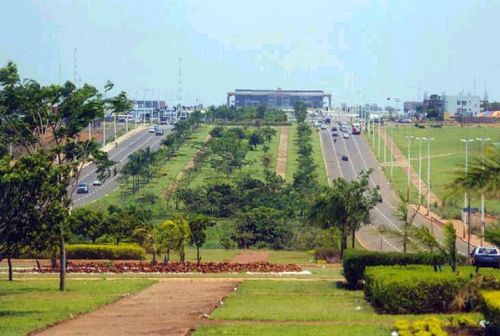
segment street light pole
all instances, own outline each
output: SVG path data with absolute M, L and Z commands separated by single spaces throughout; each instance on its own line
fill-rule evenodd
M 468 237 L 467 256 L 469 256 L 470 248 L 470 229 L 471 225 L 470 220 L 470 201 L 469 196 L 467 190 L 465 190 L 464 195 L 464 207 L 468 212 L 466 216 L 464 216 L 464 229 L 463 236 L 465 236 L 465 230 L 467 227 Z M 474 140 L 475 139 L 470 139 L 466 138 L 468 139 L 461 139 L 461 141 L 465 143 L 465 176 L 467 176 L 468 168 L 468 146 L 469 142 L 473 142 Z
M 391 137 L 391 150 L 390 148 L 391 154 L 391 166 L 390 170 L 391 182 L 393 181 L 393 177 L 394 159 L 394 154 L 393 150 L 394 142 L 394 135 L 392 132 Z M 393 129 L 392 127 L 391 130 Z
M 481 190 L 481 245 L 483 245 L 484 240 L 485 220 L 484 201 L 485 201 L 484 196 L 484 192 L 485 191 Z M 483 160 L 484 156 L 484 144 L 485 142 L 490 140 L 490 138 L 476 138 L 476 140 L 481 142 L 481 160 Z
M 404 137 L 408 140 L 408 157 L 407 176 L 407 203 L 409 203 L 410 199 L 410 184 L 411 164 L 411 140 L 415 137 L 413 136 L 408 136 Z
M 387 145 L 386 141 L 387 139 L 387 129 L 385 124 L 384 127 L 384 164 L 386 163 L 386 159 Z
M 381 121 L 379 117 L 378 124 L 378 144 L 377 155 L 379 159 L 380 157 L 380 152 L 381 136 Z
M 421 197 L 422 182 L 422 178 L 421 173 L 422 169 L 421 150 L 421 146 L 423 138 L 417 137 L 416 138 L 419 142 L 419 159 L 418 174 L 419 182 L 418 189 L 419 199 L 418 197 L 419 203 L 420 204 L 421 204 L 421 200 L 422 196 Z
M 431 141 L 435 139 L 433 138 L 424 138 L 426 137 L 422 138 L 427 142 L 427 214 L 429 217 L 430 211 L 430 200 L 431 180 L 430 175 L 431 169 L 431 162 L 430 149 Z

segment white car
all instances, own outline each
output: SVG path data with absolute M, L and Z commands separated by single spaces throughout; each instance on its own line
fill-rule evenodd
M 322 124 L 321 127 L 322 130 L 326 130 L 327 128 L 328 127 L 324 124 Z
M 156 132 L 156 128 L 154 127 L 150 127 L 148 132 L 151 133 L 155 133 Z
M 92 185 L 95 186 L 101 186 L 102 184 L 102 182 L 98 180 L 96 180 L 92 182 Z
M 347 133 L 343 133 L 343 137 L 344 139 L 348 139 L 349 138 L 349 134 Z

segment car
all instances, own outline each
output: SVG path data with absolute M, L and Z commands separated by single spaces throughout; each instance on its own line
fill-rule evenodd
M 321 127 L 322 130 L 326 130 L 327 128 L 328 127 L 324 124 L 322 124 Z
M 150 133 L 155 133 L 156 132 L 156 128 L 154 127 L 150 127 L 148 131 Z
M 498 248 L 494 247 L 475 247 L 471 254 L 472 264 L 477 267 L 486 267 L 490 266 L 491 267 L 500 268 L 500 252 Z
M 349 137 L 349 134 L 346 132 L 343 133 L 343 138 L 346 139 L 350 138 Z
M 332 137 L 337 137 L 338 136 L 338 132 L 334 131 L 332 133 Z
M 155 134 L 156 136 L 160 136 L 164 135 L 164 130 L 160 128 L 158 128 L 157 130 L 156 128 Z
M 343 160 L 341 161 L 348 161 L 348 156 L 346 155 L 342 155 L 341 159 Z
M 94 180 L 92 183 L 93 186 L 101 186 L 102 184 L 103 183 L 99 180 Z
M 337 129 L 338 131 L 337 126 L 333 126 L 332 129 L 332 131 L 337 131 Z
M 77 193 L 80 194 L 84 194 L 89 192 L 89 190 L 88 185 L 84 183 L 80 183 L 79 185 L 78 183 L 77 189 Z

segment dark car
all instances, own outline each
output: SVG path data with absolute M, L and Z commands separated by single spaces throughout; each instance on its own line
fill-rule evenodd
M 341 161 L 348 161 L 348 156 L 346 155 L 342 155 L 341 159 L 343 160 Z
M 479 267 L 491 267 L 500 268 L 500 253 L 498 249 L 494 247 L 477 247 L 472 251 L 471 256 L 473 265 Z
M 87 184 L 83 183 L 80 183 L 77 187 L 77 193 L 80 194 L 88 193 L 89 192 L 89 188 L 88 188 Z
M 337 137 L 338 136 L 338 132 L 337 131 L 333 131 L 332 133 L 332 137 Z

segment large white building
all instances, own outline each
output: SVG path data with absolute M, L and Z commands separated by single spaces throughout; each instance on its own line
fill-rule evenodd
M 476 95 L 467 94 L 467 95 L 462 94 L 458 95 L 448 95 L 444 94 L 442 97 L 443 111 L 449 113 L 449 115 L 456 115 L 475 116 L 479 115 L 480 111 L 480 96 Z

